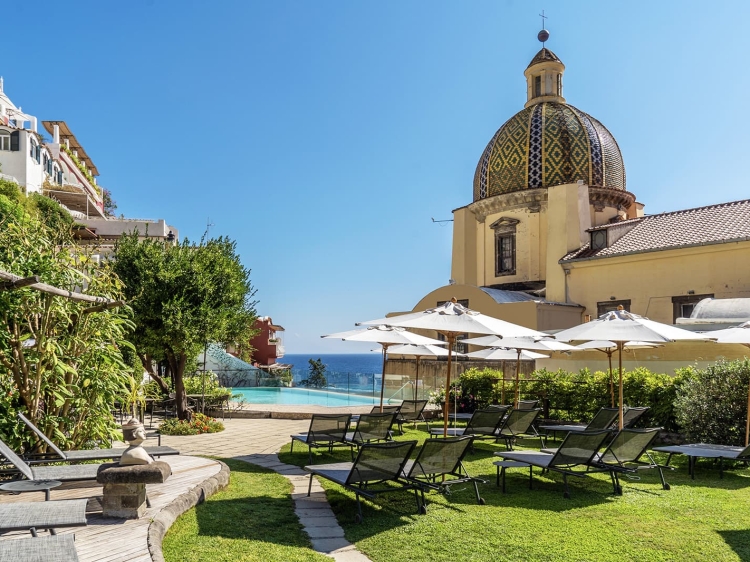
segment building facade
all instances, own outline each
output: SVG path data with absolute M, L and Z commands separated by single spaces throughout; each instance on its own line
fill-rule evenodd
M 672 324 L 689 315 L 702 299 L 750 298 L 750 200 L 746 200 L 647 216 L 644 204 L 627 188 L 625 162 L 614 136 L 598 119 L 569 104 L 563 96 L 564 63 L 551 51 L 543 46 L 525 70 L 527 100 L 524 107 L 501 126 L 481 153 L 474 176 L 470 203 L 453 211 L 454 219 L 451 284 L 433 290 L 414 307 L 415 311 L 432 307 L 452 297 L 481 312 L 538 330 L 557 330 L 580 324 L 619 306 L 657 321 Z M 694 343 L 690 350 L 676 346 L 639 352 L 630 365 L 649 363 L 664 372 L 695 359 L 704 363 L 743 355 L 736 347 Z M 595 352 L 539 361 L 542 366 L 569 368 L 605 366 L 606 356 L 600 360 Z

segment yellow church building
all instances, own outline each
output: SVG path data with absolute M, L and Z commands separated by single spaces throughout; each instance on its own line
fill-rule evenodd
M 750 298 L 750 199 L 653 215 L 645 214 L 645 206 L 627 187 L 625 162 L 614 136 L 598 119 L 569 104 L 563 96 L 564 64 L 555 53 L 543 46 L 525 70 L 527 100 L 523 108 L 500 127 L 481 154 L 473 180 L 472 202 L 453 211 L 454 219 L 451 284 L 431 291 L 412 310 L 425 310 L 453 297 L 473 309 L 538 330 L 557 330 L 580 324 L 619 306 L 657 321 L 670 324 L 689 316 L 698 302 L 707 299 Z M 674 345 L 655 350 L 643 350 L 625 366 L 645 365 L 662 373 L 694 361 L 705 364 L 720 357 L 742 357 L 742 349 L 714 344 Z M 605 367 L 606 357 L 594 351 L 542 360 L 537 365 L 552 368 Z

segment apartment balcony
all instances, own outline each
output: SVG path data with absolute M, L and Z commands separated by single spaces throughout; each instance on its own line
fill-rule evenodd
M 75 218 L 96 216 L 103 217 L 104 215 L 101 203 L 95 200 L 83 184 L 75 181 L 65 180 L 62 185 L 46 182 L 43 187 L 43 194 L 57 201 L 73 212 L 79 213 Z
M 285 351 L 284 345 L 280 342 L 279 341 L 276 345 L 276 357 L 277 359 L 282 358 L 284 357 Z

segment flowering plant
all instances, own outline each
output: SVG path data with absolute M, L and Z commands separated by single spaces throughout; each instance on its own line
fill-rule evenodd
M 186 420 L 170 419 L 164 421 L 159 428 L 160 433 L 167 435 L 196 435 L 206 433 L 216 433 L 224 430 L 224 425 L 215 419 L 196 412 L 190 421 Z

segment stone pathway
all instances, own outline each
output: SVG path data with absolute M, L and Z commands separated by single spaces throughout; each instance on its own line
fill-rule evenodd
M 293 486 L 292 497 L 295 503 L 295 510 L 316 551 L 331 557 L 338 562 L 367 562 L 371 560 L 345 539 L 343 530 L 339 525 L 326 499 L 324 490 L 317 481 L 313 482 L 311 497 L 307 497 L 309 475 L 299 467 L 282 463 L 276 454 L 284 444 L 289 443 L 291 434 L 303 432 L 309 428 L 309 420 L 269 419 L 234 419 L 224 421 L 226 428 L 222 433 L 193 436 L 162 436 L 162 444 L 180 449 L 183 454 L 213 456 L 240 460 L 273 470 L 289 479 Z

